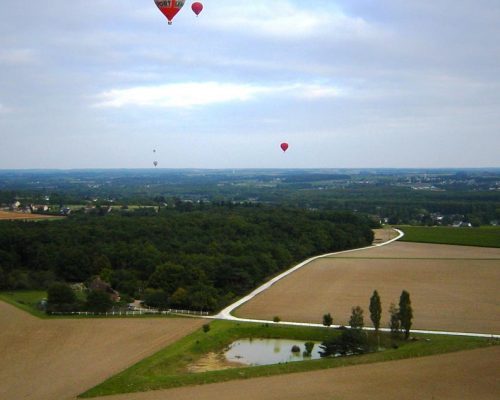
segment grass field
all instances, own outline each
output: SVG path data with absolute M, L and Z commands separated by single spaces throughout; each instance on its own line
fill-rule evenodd
M 321 341 L 330 335 L 339 333 L 330 329 L 323 328 L 291 327 L 287 326 L 240 323 L 225 321 L 216 321 L 211 324 L 211 330 L 207 333 L 199 330 L 115 376 L 80 396 L 84 398 L 131 392 L 139 392 L 192 385 L 196 385 L 226 381 L 309 371 L 425 356 L 469 349 L 493 345 L 490 340 L 475 338 L 436 336 L 429 337 L 421 335 L 418 341 L 401 342 L 398 349 L 391 348 L 381 352 L 352 357 L 323 359 L 319 360 L 289 363 L 266 366 L 236 368 L 210 372 L 190 373 L 187 369 L 188 365 L 207 353 L 220 351 L 232 342 L 240 338 L 280 338 Z
M 0 292 L 0 299 L 10 304 L 39 318 L 48 318 L 47 314 L 45 312 L 38 309 L 37 306 L 40 300 L 47 298 L 47 291 L 7 291 L 5 292 Z
M 414 227 L 404 226 L 399 228 L 406 234 L 400 241 L 444 244 L 475 246 L 500 248 L 500 227 L 461 228 L 443 227 Z

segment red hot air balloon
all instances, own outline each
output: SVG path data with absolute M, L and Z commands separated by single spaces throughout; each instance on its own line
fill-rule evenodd
M 203 8 L 203 4 L 200 2 L 194 2 L 191 7 L 193 11 L 196 15 L 197 16 L 202 12 Z
M 289 147 L 288 143 L 282 143 L 280 146 L 284 153 L 285 152 L 287 151 Z
M 159 9 L 165 16 L 168 20 L 168 24 L 170 25 L 172 24 L 172 20 L 179 11 L 184 6 L 185 0 L 155 0 L 155 3 Z

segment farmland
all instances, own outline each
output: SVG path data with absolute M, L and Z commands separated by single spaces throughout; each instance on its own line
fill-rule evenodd
M 49 215 L 31 214 L 15 212 L 4 211 L 0 211 L 0 221 L 3 220 L 40 220 L 61 219 L 65 217 Z
M 101 397 L 95 400 L 162 400 L 166 399 L 185 400 L 256 400 L 295 400 L 304 399 L 327 400 L 337 399 L 350 400 L 444 399 L 449 400 L 475 399 L 480 400 L 495 400 L 500 390 L 500 382 L 498 378 L 498 360 L 500 356 L 500 348 L 496 347 L 415 359 L 402 360 L 377 364 L 362 365 L 317 371 L 270 377 L 264 377 L 191 387 L 185 387 L 169 390 Z
M 382 345 L 387 350 L 354 357 L 324 358 L 320 360 L 279 364 L 248 368 L 240 366 L 222 370 L 211 370 L 192 373 L 189 367 L 190 363 L 196 362 L 206 354 L 218 354 L 235 340 L 241 338 L 282 338 L 323 341 L 332 335 L 339 335 L 341 332 L 315 327 L 294 327 L 279 325 L 241 323 L 225 321 L 212 322 L 212 329 L 206 333 L 198 331 L 137 364 L 85 393 L 82 398 L 130 392 L 139 392 L 184 386 L 190 386 L 232 380 L 237 380 L 331 368 L 432 355 L 477 348 L 491 345 L 491 339 L 442 336 L 436 337 L 420 335 L 417 341 L 398 341 L 399 348 L 390 348 L 392 342 L 388 335 L 382 335 L 381 340 Z
M 83 391 L 179 339 L 199 327 L 204 322 L 194 319 L 140 319 L 58 320 L 40 320 L 5 303 L 0 300 L 0 353 L 0 399 L 64 400 L 72 398 Z
M 492 333 L 500 333 L 500 322 L 497 317 L 500 312 L 500 295 L 497 290 L 500 277 L 500 250 L 496 249 L 397 242 L 380 248 L 373 248 L 317 260 L 284 279 L 234 312 L 239 317 L 262 319 L 271 319 L 275 316 L 280 316 L 282 320 L 320 323 L 322 315 L 329 312 L 333 315 L 334 324 L 347 325 L 352 306 L 359 305 L 365 309 L 365 323 L 369 324 L 368 303 L 373 290 L 378 290 L 381 296 L 383 309 L 382 326 L 387 326 L 389 304 L 398 302 L 400 293 L 404 289 L 410 292 L 415 315 L 413 329 L 422 329 Z
M 461 228 L 443 227 L 414 227 L 406 226 L 400 228 L 406 235 L 400 240 L 410 242 L 434 243 L 443 244 L 461 245 L 487 247 L 500 247 L 500 227 Z

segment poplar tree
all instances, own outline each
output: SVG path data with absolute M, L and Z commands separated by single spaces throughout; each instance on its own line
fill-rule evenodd
M 405 339 L 409 338 L 410 331 L 412 324 L 413 315 L 413 311 L 411 305 L 410 294 L 405 290 L 403 290 L 400 297 L 399 306 L 399 316 L 401 327 L 405 333 Z
M 380 297 L 377 291 L 378 290 L 375 290 L 370 300 L 370 304 L 369 308 L 370 314 L 370 318 L 377 333 L 378 333 L 380 327 L 380 323 L 382 311 L 381 302 Z

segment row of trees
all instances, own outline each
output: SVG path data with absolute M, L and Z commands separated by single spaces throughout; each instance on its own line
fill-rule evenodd
M 408 339 L 413 319 L 413 310 L 411 304 L 410 294 L 404 289 L 401 294 L 398 307 L 392 302 L 389 309 L 390 319 L 389 328 L 396 337 L 403 331 L 405 339 Z M 369 308 L 371 321 L 376 332 L 379 332 L 382 313 L 381 297 L 376 289 L 371 296 Z M 352 307 L 352 313 L 349 320 L 350 327 L 354 329 L 362 329 L 364 326 L 364 310 L 359 306 Z M 333 324 L 333 318 L 329 312 L 323 316 L 323 325 L 330 326 Z
M 341 334 L 333 336 L 329 339 L 323 342 L 321 346 L 321 356 L 362 354 L 371 350 L 374 346 L 369 340 L 367 333 L 363 330 L 364 326 L 364 311 L 360 306 L 352 307 L 352 313 L 349 321 L 350 329 L 344 328 Z M 398 308 L 392 303 L 389 310 L 391 335 L 395 339 L 400 338 L 402 332 L 404 332 L 404 337 L 406 341 L 409 337 L 413 316 L 413 312 L 409 293 L 404 290 L 401 294 Z M 379 343 L 379 332 L 382 313 L 381 299 L 377 291 L 375 290 L 370 300 L 369 311 L 370 309 L 370 318 L 375 329 L 376 335 Z M 330 313 L 323 315 L 323 325 L 328 326 L 332 325 L 333 319 Z

